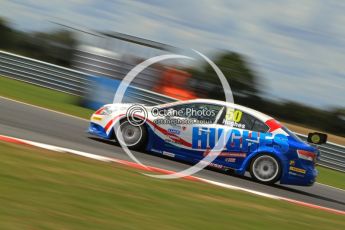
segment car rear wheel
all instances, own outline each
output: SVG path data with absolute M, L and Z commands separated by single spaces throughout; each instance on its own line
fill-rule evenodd
M 123 121 L 120 125 L 119 129 L 116 133 L 116 139 L 117 141 L 131 149 L 140 150 L 146 147 L 147 137 L 147 131 L 145 126 L 143 125 L 137 125 L 139 126 L 134 125 L 127 121 Z
M 258 181 L 264 183 L 268 184 L 272 184 L 279 180 L 281 173 L 281 167 L 279 161 L 274 157 L 270 155 L 266 154 L 261 154 L 263 155 L 256 156 L 252 161 L 250 167 L 250 173 L 252 177 L 253 178 Z

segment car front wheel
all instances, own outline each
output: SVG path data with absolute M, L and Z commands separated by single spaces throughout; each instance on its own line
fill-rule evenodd
M 139 126 L 134 125 L 127 121 L 125 121 L 120 124 L 119 130 L 116 133 L 116 138 L 121 144 L 126 146 L 131 149 L 137 150 L 141 150 L 145 147 L 147 139 L 147 131 L 145 126 L 143 125 L 137 125 Z

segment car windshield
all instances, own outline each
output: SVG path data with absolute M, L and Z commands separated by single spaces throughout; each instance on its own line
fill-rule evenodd
M 303 141 L 302 139 L 301 139 L 294 133 L 286 127 L 284 126 L 282 126 L 282 129 L 290 136 L 294 139 L 300 141 L 304 142 Z

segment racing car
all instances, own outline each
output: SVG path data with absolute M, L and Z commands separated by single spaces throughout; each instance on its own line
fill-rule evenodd
M 151 153 L 173 158 L 194 164 L 201 161 L 217 147 L 217 156 L 208 166 L 235 173 L 243 176 L 247 170 L 254 180 L 267 184 L 272 184 L 278 181 L 282 184 L 309 186 L 314 183 L 318 173 L 315 166 L 320 154 L 316 144 L 326 143 L 327 135 L 319 133 L 313 133 L 308 135 L 308 143 L 303 141 L 286 127 L 273 118 L 256 110 L 236 104 L 222 101 L 207 99 L 193 99 L 195 100 L 180 101 L 154 106 L 148 106 L 140 104 L 106 104 L 99 109 L 90 117 L 89 133 L 105 139 L 118 141 L 121 135 L 121 142 L 131 149 L 147 151 Z

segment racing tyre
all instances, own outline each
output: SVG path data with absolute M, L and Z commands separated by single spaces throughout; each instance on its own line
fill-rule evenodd
M 146 147 L 147 139 L 147 130 L 145 126 L 143 125 L 134 125 L 127 121 L 123 121 L 120 125 L 119 131 L 117 132 L 116 133 L 116 140 L 130 149 L 137 150 L 142 150 Z M 120 131 L 122 135 L 122 140 L 119 135 L 120 135 Z
M 251 162 L 250 167 L 250 173 L 252 177 L 253 178 L 258 181 L 267 184 L 273 184 L 280 179 L 281 173 L 281 167 L 280 163 L 274 156 L 266 154 L 256 156 Z

